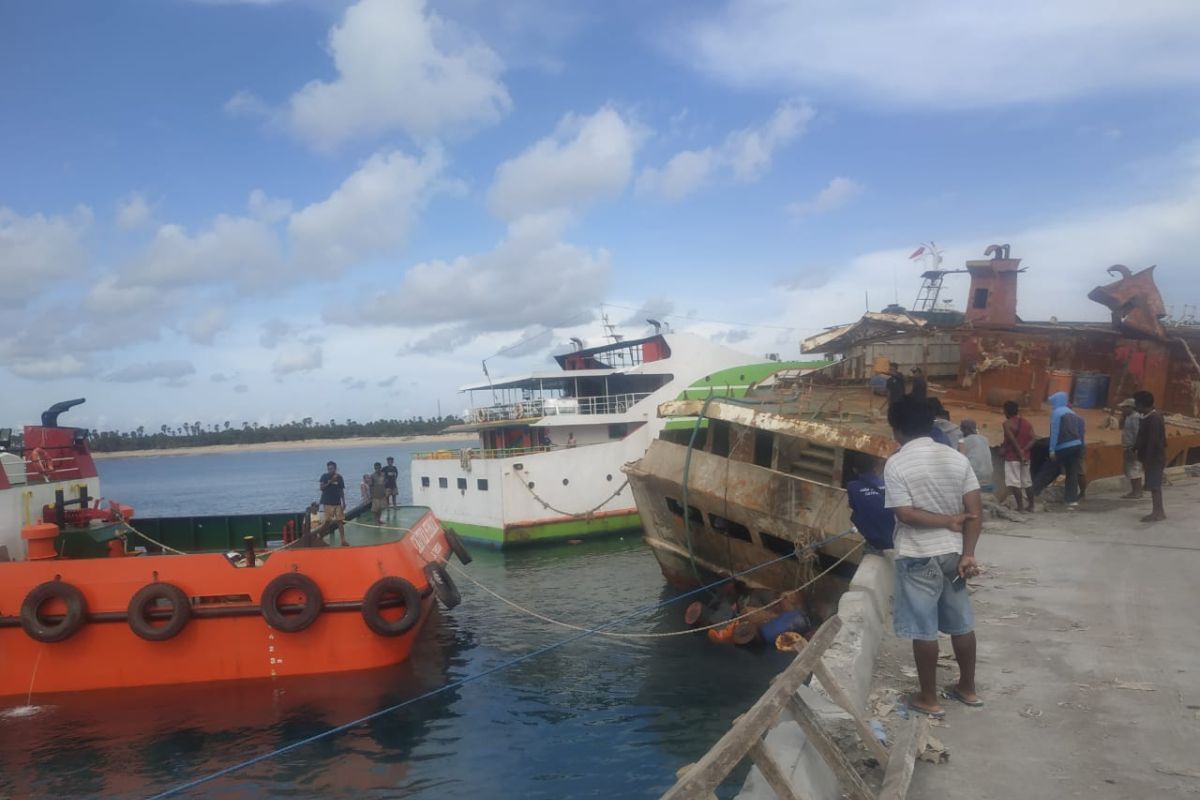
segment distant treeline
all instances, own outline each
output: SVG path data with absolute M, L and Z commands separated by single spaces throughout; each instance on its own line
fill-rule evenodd
M 342 422 L 332 419 L 325 423 L 308 418 L 292 423 L 265 426 L 245 421 L 238 423 L 227 421 L 206 426 L 199 422 L 173 427 L 164 424 L 156 431 L 147 431 L 143 425 L 132 431 L 90 431 L 91 450 L 101 452 L 277 442 L 311 439 L 337 439 L 353 437 L 398 437 L 441 433 L 447 426 L 463 422 L 458 417 L 449 416 L 431 418 L 417 417 L 404 420 L 382 419 L 371 422 L 359 422 L 349 419 Z

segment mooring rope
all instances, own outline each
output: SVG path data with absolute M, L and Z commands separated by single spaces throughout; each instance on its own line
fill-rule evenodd
M 729 581 L 757 571 L 793 557 L 795 554 L 787 554 L 756 565 L 721 579 L 660 602 L 640 607 L 617 617 L 593 629 L 584 630 L 484 670 L 453 681 L 445 685 L 326 730 L 172 787 L 150 796 L 147 800 L 161 800 L 181 793 L 324 739 L 331 737 L 439 694 L 459 688 L 612 628 L 633 617 L 654 611 L 711 589 Z
M 800 592 L 831 572 L 864 546 L 860 543 L 849 550 L 826 569 L 801 585 L 781 593 L 778 598 L 750 611 L 727 620 L 700 627 L 662 633 L 623 632 L 603 631 L 558 620 L 542 614 L 519 604 L 499 594 L 476 579 L 460 567 L 448 561 L 446 564 L 455 572 L 486 593 L 498 600 L 521 612 L 544 622 L 575 631 L 592 631 L 598 635 L 611 638 L 640 639 L 668 638 L 692 634 L 722 627 L 738 622 L 776 605 L 789 596 Z M 848 535 L 854 531 L 847 531 L 813 546 L 818 547 Z M 793 554 L 798 558 L 801 554 L 801 550 Z M 791 554 L 783 558 L 792 558 Z M 727 577 L 723 582 L 731 580 Z
M 578 519 L 590 519 L 592 515 L 613 499 L 619 496 L 628 483 L 628 478 L 611 494 L 597 505 L 586 511 L 574 513 L 564 511 L 555 507 L 536 493 L 530 482 L 525 481 L 522 474 L 518 482 L 546 509 L 567 517 Z

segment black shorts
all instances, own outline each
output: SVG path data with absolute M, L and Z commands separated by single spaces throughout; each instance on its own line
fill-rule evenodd
M 385 491 L 388 493 L 395 493 L 397 490 L 397 485 L 394 483 L 385 483 Z
M 1144 464 L 1144 489 L 1152 491 L 1161 491 L 1163 484 L 1164 464 Z

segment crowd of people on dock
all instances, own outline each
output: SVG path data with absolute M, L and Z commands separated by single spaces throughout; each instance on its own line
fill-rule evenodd
M 905 701 L 911 712 L 937 717 L 945 715 L 939 699 L 949 699 L 971 706 L 983 706 L 974 683 L 976 652 L 975 622 L 965 580 L 979 573 L 974 551 L 982 529 L 982 493 L 993 489 L 991 446 L 973 420 L 965 419 L 955 426 L 941 401 L 929 395 L 923 374 L 914 368 L 911 392 L 905 392 L 905 377 L 892 362 L 885 390 L 888 397 L 888 420 L 900 449 L 885 460 L 864 454 L 857 465 L 858 478 L 846 484 L 852 521 L 872 549 L 895 551 L 894 631 L 898 637 L 912 640 L 920 690 Z M 1004 464 L 1004 486 L 1015 498 L 1018 511 L 1033 511 L 1038 496 L 1061 475 L 1065 477 L 1064 499 L 1068 508 L 1075 509 L 1086 489 L 1086 431 L 1083 417 L 1071 409 L 1065 391 L 1052 394 L 1049 437 L 1041 441 L 1015 401 L 1005 402 L 1000 455 Z M 1162 486 L 1166 457 L 1166 425 L 1151 392 L 1139 391 L 1119 404 L 1125 475 L 1130 483 L 1129 500 L 1150 492 L 1153 509 L 1142 522 L 1164 521 Z M 937 688 L 938 633 L 949 634 L 960 677 L 956 684 Z

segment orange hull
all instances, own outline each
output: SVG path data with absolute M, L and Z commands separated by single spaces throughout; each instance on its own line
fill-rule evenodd
M 147 556 L 101 559 L 28 561 L 0 564 L 0 696 L 191 683 L 342 672 L 382 667 L 406 660 L 434 601 L 423 567 L 429 562 L 443 563 L 451 552 L 436 518 L 427 512 L 400 541 L 358 546 L 276 551 L 254 568 L 236 568 L 221 554 Z M 46 643 L 31 638 L 20 625 L 20 606 L 34 586 L 57 579 L 77 587 L 87 602 L 86 622 L 65 641 Z M 165 641 L 147 641 L 134 633 L 125 615 L 134 592 L 156 581 L 180 587 L 192 602 L 192 616 L 178 634 Z M 265 586 L 278 576 L 298 572 L 315 581 L 323 597 L 322 609 L 310 626 L 293 634 L 269 626 L 259 606 Z M 382 636 L 371 630 L 363 619 L 362 604 L 367 588 L 386 575 L 407 579 L 421 594 L 418 622 L 400 636 Z M 399 608 L 381 613 L 399 616 Z

